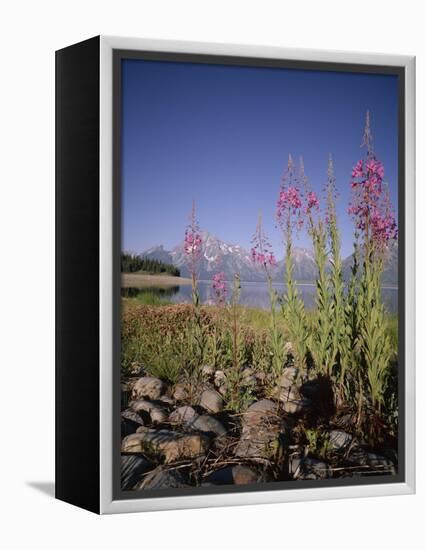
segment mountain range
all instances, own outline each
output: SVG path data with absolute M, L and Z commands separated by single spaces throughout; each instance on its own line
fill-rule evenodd
M 202 234 L 202 253 L 199 263 L 199 279 L 209 281 L 218 270 L 224 272 L 226 280 L 231 280 L 235 273 L 239 273 L 242 281 L 251 282 L 265 282 L 265 274 L 263 268 L 253 263 L 250 256 L 250 252 L 239 245 L 224 242 L 204 230 Z M 186 263 L 183 243 L 176 245 L 172 250 L 166 250 L 163 245 L 158 245 L 143 252 L 140 256 L 171 264 L 180 269 L 182 277 L 187 277 L 189 273 Z M 313 252 L 304 248 L 294 247 L 293 252 L 294 265 L 293 276 L 299 282 L 314 282 L 316 278 L 316 269 Z M 395 246 L 386 260 L 382 281 L 384 285 L 397 285 L 397 268 L 398 250 Z M 280 260 L 273 272 L 273 279 L 277 281 L 284 281 L 284 261 Z M 352 256 L 348 256 L 343 262 L 343 271 L 344 279 L 349 280 L 352 262 Z

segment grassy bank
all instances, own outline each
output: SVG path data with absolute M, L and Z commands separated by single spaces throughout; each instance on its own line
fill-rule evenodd
M 152 287 L 159 288 L 167 288 L 179 285 L 187 285 L 191 284 L 190 279 L 182 277 L 165 274 L 152 274 L 141 272 L 134 273 L 121 273 L 121 287 L 127 288 L 131 287 L 136 288 L 148 288 Z

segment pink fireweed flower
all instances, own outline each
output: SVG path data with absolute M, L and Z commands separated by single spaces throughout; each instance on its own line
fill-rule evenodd
M 310 191 L 307 193 L 306 200 L 307 198 L 306 213 L 312 212 L 310 211 L 314 210 L 319 210 L 319 201 L 315 192 L 314 191 Z
M 288 161 L 287 169 L 282 179 L 281 185 L 277 201 L 276 216 L 277 222 L 283 230 L 287 232 L 293 230 L 297 231 L 303 226 L 302 211 L 302 200 L 300 191 L 298 185 L 298 180 L 295 173 L 294 166 L 291 155 L 290 154 Z
M 214 296 L 214 302 L 218 305 L 222 305 L 226 302 L 227 289 L 224 272 L 218 272 L 213 277 L 212 284 L 212 288 Z
M 267 271 L 269 267 L 273 267 L 277 265 L 277 262 L 273 252 L 271 244 L 264 231 L 262 225 L 262 216 L 260 212 L 257 224 L 256 230 L 251 241 L 252 246 L 251 251 L 251 259 L 253 263 L 263 267 Z
M 360 178 L 364 176 L 363 167 L 363 161 L 361 158 L 353 168 L 352 173 L 352 178 Z
M 363 236 L 363 240 L 365 244 L 374 246 L 379 250 L 386 248 L 391 242 L 396 240 L 398 236 L 397 224 L 390 203 L 388 188 L 383 182 L 384 174 L 384 168 L 382 163 L 376 156 L 373 150 L 369 113 L 367 113 L 366 126 L 363 143 L 367 148 L 366 158 L 358 161 L 352 172 L 351 186 L 352 190 L 352 197 L 349 205 L 348 212 L 352 217 L 356 228 Z
M 185 231 L 184 246 L 184 250 L 188 267 L 193 279 L 195 279 L 199 260 L 202 254 L 202 239 L 199 225 L 196 219 L 195 210 L 195 205 L 193 202 L 192 210 L 190 218 L 190 222 Z

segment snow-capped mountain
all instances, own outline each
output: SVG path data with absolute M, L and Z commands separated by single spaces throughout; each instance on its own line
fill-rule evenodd
M 384 269 L 382 275 L 382 285 L 392 285 L 397 286 L 398 282 L 398 246 L 396 242 L 395 245 L 391 247 L 386 257 L 384 264 Z M 350 255 L 344 260 L 342 265 L 343 271 L 343 275 L 345 280 L 349 280 L 351 274 L 351 270 L 353 259 L 353 255 Z
M 225 242 L 205 231 L 202 235 L 202 255 L 199 268 L 199 279 L 210 280 L 216 271 L 223 271 L 227 280 L 232 280 L 234 273 L 239 273 L 242 281 L 251 282 L 260 282 L 265 281 L 265 275 L 263 269 L 251 261 L 250 252 L 239 245 Z M 295 279 L 299 282 L 314 282 L 316 278 L 316 269 L 313 252 L 307 249 L 294 247 L 293 252 L 294 269 L 293 274 Z M 189 272 L 186 263 L 183 242 L 171 250 L 167 250 L 161 245 L 148 249 L 140 255 L 171 264 L 179 268 L 182 276 L 188 276 Z M 398 247 L 394 246 L 386 259 L 382 280 L 384 285 L 397 285 L 398 279 L 397 275 L 398 269 Z M 273 272 L 273 280 L 278 281 L 284 281 L 284 261 L 279 261 Z M 348 282 L 351 272 L 352 256 L 350 255 L 343 262 L 343 271 L 344 279 Z
M 235 273 L 239 273 L 242 281 L 253 282 L 260 282 L 265 280 L 264 270 L 260 266 L 256 265 L 251 261 L 250 252 L 239 245 L 225 242 L 207 232 L 202 232 L 202 254 L 199 267 L 199 275 L 200 279 L 210 280 L 216 271 L 223 271 L 227 280 L 231 280 Z M 182 276 L 188 276 L 189 272 L 186 263 L 183 242 L 167 252 L 162 245 L 150 249 L 141 254 L 142 256 L 172 264 L 179 268 Z M 294 248 L 294 277 L 299 281 L 314 281 L 316 271 L 313 254 L 309 251 L 301 248 Z M 273 271 L 273 279 L 283 282 L 284 272 L 284 265 L 281 260 Z

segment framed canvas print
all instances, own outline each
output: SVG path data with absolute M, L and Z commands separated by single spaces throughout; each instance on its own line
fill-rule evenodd
M 412 493 L 415 487 L 414 440 L 414 57 L 285 49 L 265 47 L 159 41 L 101 36 L 56 52 L 56 497 L 98 513 L 106 513 Z

